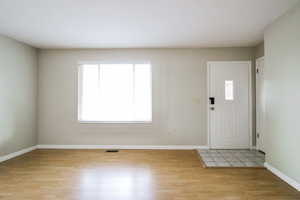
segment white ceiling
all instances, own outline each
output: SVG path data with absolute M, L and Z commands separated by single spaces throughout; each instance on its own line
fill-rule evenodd
M 0 0 L 0 34 L 7 36 L 40 48 L 131 48 L 154 47 L 201 47 L 252 46 L 257 44 L 263 40 L 263 29 L 276 18 L 284 13 L 300 0 Z

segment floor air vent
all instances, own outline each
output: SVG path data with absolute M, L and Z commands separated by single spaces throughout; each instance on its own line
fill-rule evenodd
M 119 150 L 114 149 L 109 149 L 111 150 L 107 150 L 104 152 L 115 153 L 119 152 Z

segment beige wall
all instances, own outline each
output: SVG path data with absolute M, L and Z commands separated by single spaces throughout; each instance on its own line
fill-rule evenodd
M 264 43 L 263 42 L 261 43 L 254 48 L 254 53 L 255 59 L 259 58 L 264 56 Z
M 0 89 L 1 93 L 0 104 L 0 156 L 15 152 L 24 148 L 36 145 L 37 140 L 36 129 L 36 111 L 37 89 L 37 57 L 36 50 L 26 45 L 0 35 Z
M 299 121 L 300 105 L 300 91 L 299 93 L 300 80 L 300 3 L 294 9 L 284 16 L 280 18 L 267 29 L 265 35 L 265 68 L 266 90 L 266 123 L 266 144 L 267 162 L 282 172 L 300 183 L 300 125 Z
M 38 140 L 39 144 L 77 144 L 128 145 L 207 145 L 207 117 L 206 62 L 218 60 L 251 60 L 253 55 L 252 48 L 215 48 L 210 49 L 148 49 L 82 50 L 39 50 L 39 101 L 38 106 L 39 110 L 38 131 L 39 135 Z M 81 124 L 77 122 L 77 61 L 151 61 L 153 68 L 153 124 Z

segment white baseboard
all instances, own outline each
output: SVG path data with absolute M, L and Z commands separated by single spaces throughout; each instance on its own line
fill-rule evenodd
M 208 149 L 208 147 L 207 146 L 187 145 L 51 145 L 43 144 L 41 145 L 37 145 L 37 148 L 40 149 L 157 149 L 176 150 L 183 150 L 202 149 Z
M 293 179 L 289 177 L 274 167 L 268 163 L 265 162 L 264 165 L 267 169 L 287 183 L 299 191 L 300 191 L 300 183 L 299 183 Z
M 156 146 L 150 145 L 36 145 L 13 153 L 7 154 L 9 155 L 0 156 L 0 162 L 2 162 L 27 153 L 36 149 L 155 149 L 176 150 L 184 150 L 203 149 L 208 149 L 208 147 L 206 146 L 186 145 L 164 145 L 160 146 L 154 145 Z
M 9 155 L 0 156 L 0 162 L 2 162 L 13 158 L 24 154 L 34 150 L 38 147 L 36 146 L 31 146 L 33 147 L 26 148 L 16 152 L 8 154 Z

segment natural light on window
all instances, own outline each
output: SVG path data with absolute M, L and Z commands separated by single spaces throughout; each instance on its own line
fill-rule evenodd
M 151 64 L 86 64 L 79 67 L 79 121 L 120 122 L 152 122 L 151 79 Z
M 233 81 L 231 80 L 226 80 L 225 83 L 225 100 L 234 100 Z

